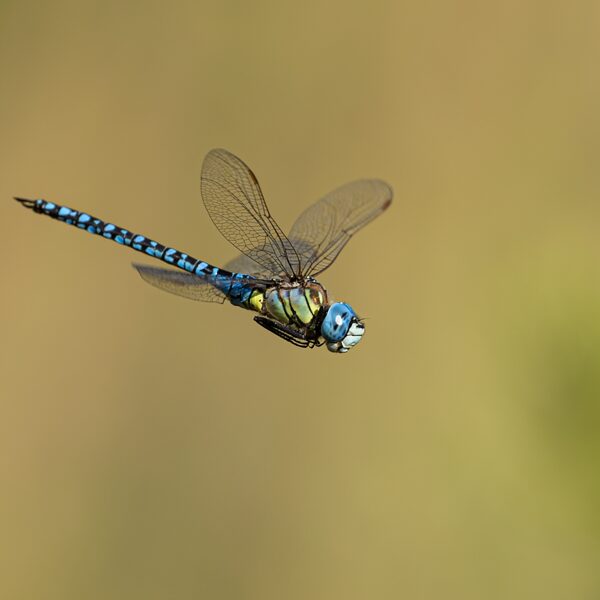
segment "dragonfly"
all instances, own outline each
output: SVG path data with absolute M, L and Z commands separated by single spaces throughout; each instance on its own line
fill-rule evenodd
M 222 303 L 228 300 L 232 305 L 258 313 L 253 320 L 263 328 L 298 347 L 311 348 L 325 345 L 330 352 L 345 353 L 361 340 L 365 331 L 365 324 L 350 305 L 344 302 L 330 302 L 326 289 L 315 278 L 331 266 L 352 236 L 389 207 L 392 200 L 392 188 L 380 179 L 357 180 L 337 188 L 306 209 L 298 218 L 287 235 L 271 215 L 255 174 L 241 159 L 224 149 L 213 149 L 204 158 L 201 175 L 201 194 L 206 210 L 217 229 L 241 254 L 222 269 L 183 252 L 86 213 L 42 199 L 14 198 L 26 208 L 125 246 L 168 264 L 170 268 L 133 263 L 134 267 L 144 281 L 162 290 L 191 300 Z

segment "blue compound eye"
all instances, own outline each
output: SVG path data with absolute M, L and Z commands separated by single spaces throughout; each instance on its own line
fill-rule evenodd
M 344 303 L 335 303 L 330 306 L 321 326 L 321 333 L 327 342 L 333 343 L 342 341 L 346 336 L 353 321 L 357 319 L 356 315 L 351 307 Z

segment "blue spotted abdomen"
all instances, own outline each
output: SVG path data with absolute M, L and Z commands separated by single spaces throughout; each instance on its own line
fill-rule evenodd
M 43 200 L 30 200 L 18 199 L 25 207 L 93 234 L 98 235 L 179 268 L 204 279 L 211 285 L 224 293 L 234 305 L 240 306 L 254 310 L 260 310 L 255 305 L 257 301 L 256 295 L 257 291 L 255 286 L 250 285 L 252 278 L 248 275 L 229 272 L 204 262 L 174 248 L 165 246 L 143 235 L 134 233 L 129 230 L 104 221 L 86 213 Z
M 93 234 L 98 235 L 122 245 L 129 246 L 136 250 L 188 271 L 193 272 L 199 261 L 173 248 L 166 247 L 159 243 L 142 235 L 134 233 L 126 229 L 71 208 L 42 200 L 36 200 L 33 211 L 45 214 L 50 217 L 85 230 Z

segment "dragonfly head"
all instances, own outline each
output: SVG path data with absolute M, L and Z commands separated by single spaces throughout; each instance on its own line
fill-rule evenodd
M 341 353 L 346 352 L 360 341 L 365 329 L 364 325 L 360 320 L 352 308 L 346 303 L 337 302 L 330 305 L 321 325 L 321 334 L 326 341 L 328 350 Z

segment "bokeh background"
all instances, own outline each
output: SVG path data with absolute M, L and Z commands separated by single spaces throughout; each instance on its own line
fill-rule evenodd
M 0 206 L 2 343 L 0 347 L 0 598 L 197 599 L 598 598 L 600 594 L 600 89 L 600 5 L 594 1 L 418 2 L 37 2 L 4 0 L 0 6 Z M 220 265 L 236 254 L 207 218 L 199 196 L 199 168 L 204 154 L 215 145 L 230 149 L 254 167 L 276 218 L 286 230 L 304 207 L 341 183 L 360 177 L 381 177 L 395 188 L 392 209 L 358 235 L 322 279 L 331 294 L 370 318 L 363 344 L 345 356 L 294 349 L 255 326 L 249 314 L 232 307 L 189 302 L 149 288 L 128 265 L 140 255 L 23 210 L 10 197 L 43 197 L 90 212 Z

